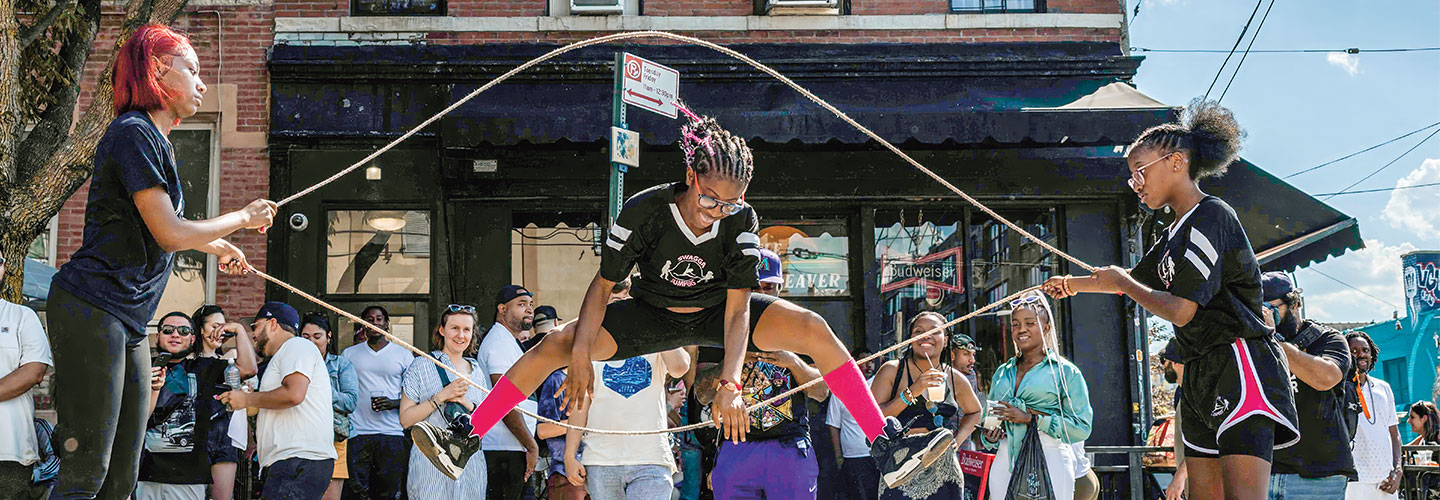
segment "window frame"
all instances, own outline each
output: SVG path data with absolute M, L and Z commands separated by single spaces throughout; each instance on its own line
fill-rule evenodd
M 432 0 L 439 4 L 437 12 L 429 13 L 406 13 L 384 12 L 373 13 L 371 12 L 365 12 L 359 9 L 357 0 L 348 0 L 349 15 L 353 17 L 444 17 L 448 16 L 448 0 Z
M 1034 0 L 1034 7 L 1030 9 L 1011 9 L 1006 6 L 1011 0 L 998 0 L 1002 6 L 998 9 L 993 9 L 984 7 L 987 0 L 978 0 L 981 6 L 978 8 L 961 8 L 956 6 L 954 0 L 948 0 L 948 12 L 952 14 L 995 14 L 1018 13 L 1046 13 L 1046 0 Z
M 208 218 L 216 218 L 219 214 L 219 210 L 221 165 L 219 131 L 216 122 L 196 122 L 182 123 L 175 126 L 171 130 L 203 130 L 209 132 L 209 147 L 210 155 L 207 191 L 207 203 L 205 209 Z M 205 304 L 216 304 L 217 289 L 216 284 L 218 277 L 218 259 L 215 255 L 206 254 L 205 271 Z

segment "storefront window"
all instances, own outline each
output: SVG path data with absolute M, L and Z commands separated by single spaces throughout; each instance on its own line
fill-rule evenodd
M 960 229 L 963 213 L 883 212 L 877 214 L 875 233 L 875 255 L 878 262 L 878 286 L 886 315 L 882 320 L 882 336 L 887 344 L 900 341 L 908 336 L 907 322 L 921 311 L 936 311 L 948 317 L 955 317 L 967 308 L 964 300 L 966 288 L 963 272 L 964 234 Z
M 351 0 L 352 15 L 361 16 L 442 16 L 446 14 L 446 0 Z
M 326 292 L 334 294 L 429 294 L 431 281 L 430 226 L 430 212 L 415 210 L 339 210 L 328 212 L 326 268 Z
M 1002 223 L 976 212 L 971 218 L 969 230 L 971 242 L 985 242 L 982 251 L 971 256 L 972 278 L 971 287 L 984 293 L 976 296 L 976 308 L 1000 301 L 1020 290 L 1037 285 L 1055 274 L 1057 257 Z M 977 358 L 977 369 L 982 373 L 991 373 L 1006 359 L 1015 354 L 1009 335 L 1008 304 L 1003 304 L 991 312 L 983 315 L 970 322 L 970 335 L 983 347 Z M 1000 214 L 1048 244 L 1059 245 L 1055 230 L 1054 211 L 1049 209 L 1003 211 Z M 1058 303 L 1051 301 L 1050 305 L 1056 317 L 1056 325 L 1062 352 L 1066 349 L 1069 332 L 1064 331 L 1063 310 Z
M 850 295 L 848 223 L 846 219 L 767 220 L 759 233 L 762 245 L 780 255 L 785 282 L 779 294 L 784 297 L 837 297 Z

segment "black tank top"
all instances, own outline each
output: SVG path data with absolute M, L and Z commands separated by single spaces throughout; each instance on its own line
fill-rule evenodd
M 903 425 L 932 430 L 938 428 L 935 424 L 934 417 L 938 415 L 942 418 L 945 427 L 953 430 L 958 428 L 959 414 L 958 405 L 954 398 L 950 369 L 949 365 L 942 364 L 941 369 L 947 372 L 944 401 L 936 403 L 936 411 L 932 413 L 923 398 L 919 398 L 912 404 L 906 407 L 896 418 Z M 910 373 L 908 360 L 902 360 L 901 367 L 906 383 L 904 387 L 908 388 L 913 382 L 913 378 Z M 892 388 L 892 394 L 898 395 L 901 388 L 900 382 L 901 378 L 897 373 Z

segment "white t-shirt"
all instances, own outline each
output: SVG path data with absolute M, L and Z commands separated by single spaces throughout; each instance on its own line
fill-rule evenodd
M 869 457 L 871 448 L 857 421 L 838 399 L 831 399 L 827 406 L 826 425 L 839 429 L 841 433 L 841 445 L 843 458 L 852 458 Z M 865 382 L 868 387 L 873 382 L 873 376 Z
M 351 415 L 352 430 L 350 436 L 365 435 L 381 435 L 402 436 L 404 431 L 400 424 L 398 409 L 376 412 L 371 407 L 372 398 L 379 396 L 399 400 L 404 372 L 415 358 L 413 354 L 401 346 L 391 343 L 377 351 L 363 343 L 348 347 L 341 355 L 353 364 L 358 381 L 360 391 L 355 410 Z
M 322 355 L 314 343 L 299 337 L 290 337 L 271 359 L 261 379 L 260 392 L 271 391 L 281 387 L 284 377 L 294 373 L 302 374 L 309 379 L 305 396 L 301 403 L 293 407 L 281 410 L 259 409 L 257 419 L 256 441 L 262 468 L 281 460 L 296 458 L 311 460 L 337 459 L 333 441 L 332 398 L 330 383 Z
M 1356 388 L 1371 413 L 1368 417 L 1362 412 L 1358 419 L 1358 428 L 1352 444 L 1352 450 L 1359 483 L 1377 483 L 1385 479 L 1395 467 L 1390 428 L 1398 425 L 1398 417 L 1395 408 L 1394 396 L 1390 384 L 1371 375 L 1366 383 Z
M 477 359 L 486 376 L 493 375 L 504 375 L 523 354 L 520 344 L 506 327 L 497 322 L 490 329 L 479 346 Z M 482 437 L 481 448 L 486 451 L 524 451 L 524 447 L 502 422 L 493 427 Z M 525 417 L 533 435 L 534 425 L 530 417 Z M 530 408 L 534 408 L 533 402 Z
M 587 427 L 611 430 L 648 430 L 668 428 L 664 362 L 659 354 L 648 354 L 617 361 L 593 362 L 595 386 L 593 399 L 588 410 Z M 665 465 L 676 470 L 668 436 L 664 434 L 625 436 L 602 434 L 588 434 L 583 437 L 580 462 L 585 466 L 652 465 Z
M 0 377 L 10 374 L 26 363 L 37 362 L 53 367 L 51 352 L 47 337 L 35 312 L 27 307 L 0 300 Z M 27 391 L 21 395 L 0 403 L 0 422 L 4 422 L 0 434 L 0 461 L 18 462 L 29 466 L 39 460 L 35 430 L 33 423 L 34 407 L 32 391 Z

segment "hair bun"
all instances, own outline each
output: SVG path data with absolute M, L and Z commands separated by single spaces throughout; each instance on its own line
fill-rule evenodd
M 1190 157 L 1191 172 L 1193 177 L 1197 179 L 1223 175 L 1237 158 L 1246 134 L 1239 125 L 1232 112 L 1217 102 L 1197 98 L 1190 103 L 1185 112 L 1184 125 L 1193 146 Z

